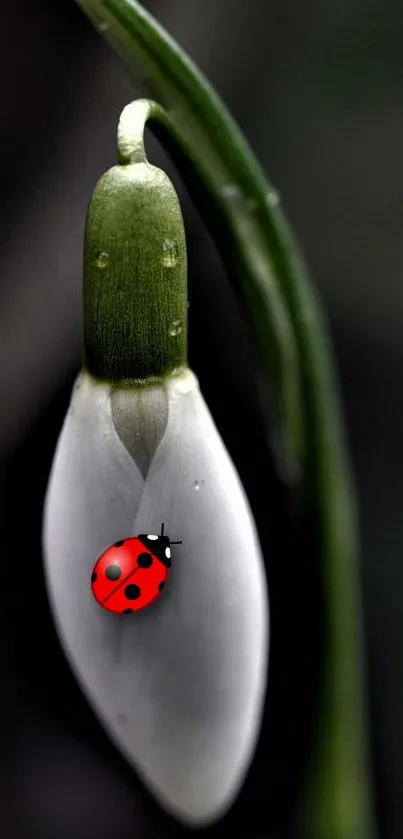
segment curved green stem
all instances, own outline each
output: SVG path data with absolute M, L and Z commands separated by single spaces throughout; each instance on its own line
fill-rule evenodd
M 77 0 L 135 76 L 141 67 L 151 93 L 164 109 L 149 114 L 156 134 L 162 138 L 197 197 L 197 204 L 227 266 L 258 345 L 262 365 L 276 393 L 281 434 L 286 447 L 283 453 L 299 479 L 298 484 L 302 515 L 312 538 L 312 555 L 320 559 L 325 618 L 322 684 L 317 740 L 313 749 L 312 770 L 305 801 L 302 831 L 312 839 L 371 839 L 375 836 L 365 726 L 360 605 L 357 566 L 356 523 L 354 497 L 339 412 L 337 391 L 325 322 L 310 284 L 303 260 L 280 208 L 277 197 L 228 111 L 197 68 L 172 39 L 135 0 Z

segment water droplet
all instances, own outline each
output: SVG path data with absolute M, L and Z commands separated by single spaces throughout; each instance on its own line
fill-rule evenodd
M 177 255 L 177 247 L 175 241 L 170 239 L 165 239 L 163 242 L 163 249 L 162 262 L 165 267 L 171 268 L 176 264 L 178 256 Z
M 183 394 L 189 393 L 192 390 L 197 386 L 197 380 L 195 376 L 192 372 L 188 370 L 183 374 L 183 369 L 178 372 L 178 376 L 172 379 L 173 385 L 177 391 Z
M 203 487 L 204 485 L 204 480 L 198 481 L 199 480 L 195 480 L 194 483 L 194 487 L 195 491 L 199 491 L 202 485 Z
M 109 30 L 110 28 L 110 23 L 106 21 L 100 21 L 97 26 L 99 32 L 103 33 Z
M 96 263 L 97 267 L 101 269 L 105 269 L 107 267 L 109 260 L 109 255 L 105 252 L 100 252 L 98 256 L 97 255 Z
M 267 204 L 271 207 L 276 207 L 279 205 L 280 201 L 280 197 L 278 193 L 274 190 L 272 188 L 266 195 L 266 200 Z
M 181 323 L 179 320 L 173 320 L 169 328 L 169 335 L 173 337 L 177 336 L 178 335 L 182 332 L 182 328 Z
M 238 199 L 241 197 L 242 193 L 240 189 L 237 184 L 233 183 L 226 183 L 221 189 L 221 193 L 223 198 L 232 200 L 234 199 Z

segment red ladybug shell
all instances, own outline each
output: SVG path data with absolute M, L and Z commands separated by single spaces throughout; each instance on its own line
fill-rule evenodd
M 167 581 L 170 564 L 170 541 L 168 537 L 142 534 L 137 537 L 132 537 L 121 540 L 106 549 L 100 556 L 94 566 L 91 578 L 91 587 L 94 598 L 103 608 L 113 613 L 128 614 L 142 609 L 152 604 L 160 595 Z

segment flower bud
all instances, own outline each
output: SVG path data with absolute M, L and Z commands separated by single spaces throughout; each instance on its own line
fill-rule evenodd
M 84 314 L 84 359 L 86 368 L 93 376 L 110 381 L 131 381 L 162 377 L 186 363 L 187 317 L 187 267 L 185 235 L 181 210 L 176 192 L 167 174 L 147 161 L 143 144 L 131 145 L 132 124 L 144 103 L 140 100 L 125 108 L 120 119 L 118 136 L 121 164 L 113 167 L 101 177 L 93 192 L 87 215 L 84 246 L 84 275 L 83 292 Z

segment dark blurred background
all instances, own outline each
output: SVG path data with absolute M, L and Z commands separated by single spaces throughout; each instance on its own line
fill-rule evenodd
M 126 839 L 165 836 L 176 839 L 189 833 L 161 811 L 110 744 L 74 682 L 54 632 L 45 595 L 41 551 L 42 506 L 54 449 L 80 363 L 82 238 L 86 205 L 97 178 L 116 161 L 116 123 L 124 103 L 144 92 L 129 81 L 116 58 L 71 0 L 1 0 L 0 55 L 0 393 L 0 486 L 3 592 L 0 602 L 0 678 L 1 682 L 0 821 L 5 839 Z M 201 66 L 230 107 L 277 190 L 303 248 L 330 320 L 361 507 L 362 579 L 366 626 L 370 730 L 377 811 L 382 839 L 403 837 L 403 513 L 403 364 L 403 2 L 393 0 L 150 0 L 145 4 Z M 293 537 L 286 492 L 275 475 L 257 399 L 248 335 L 218 258 L 185 191 L 177 179 L 184 207 L 189 248 L 190 360 L 250 498 L 264 550 L 272 603 L 272 656 L 264 724 L 254 763 L 236 805 L 222 822 L 204 833 L 212 837 L 288 838 L 303 778 L 315 691 L 315 615 L 309 559 Z M 148 145 L 151 159 L 176 174 L 153 138 Z

